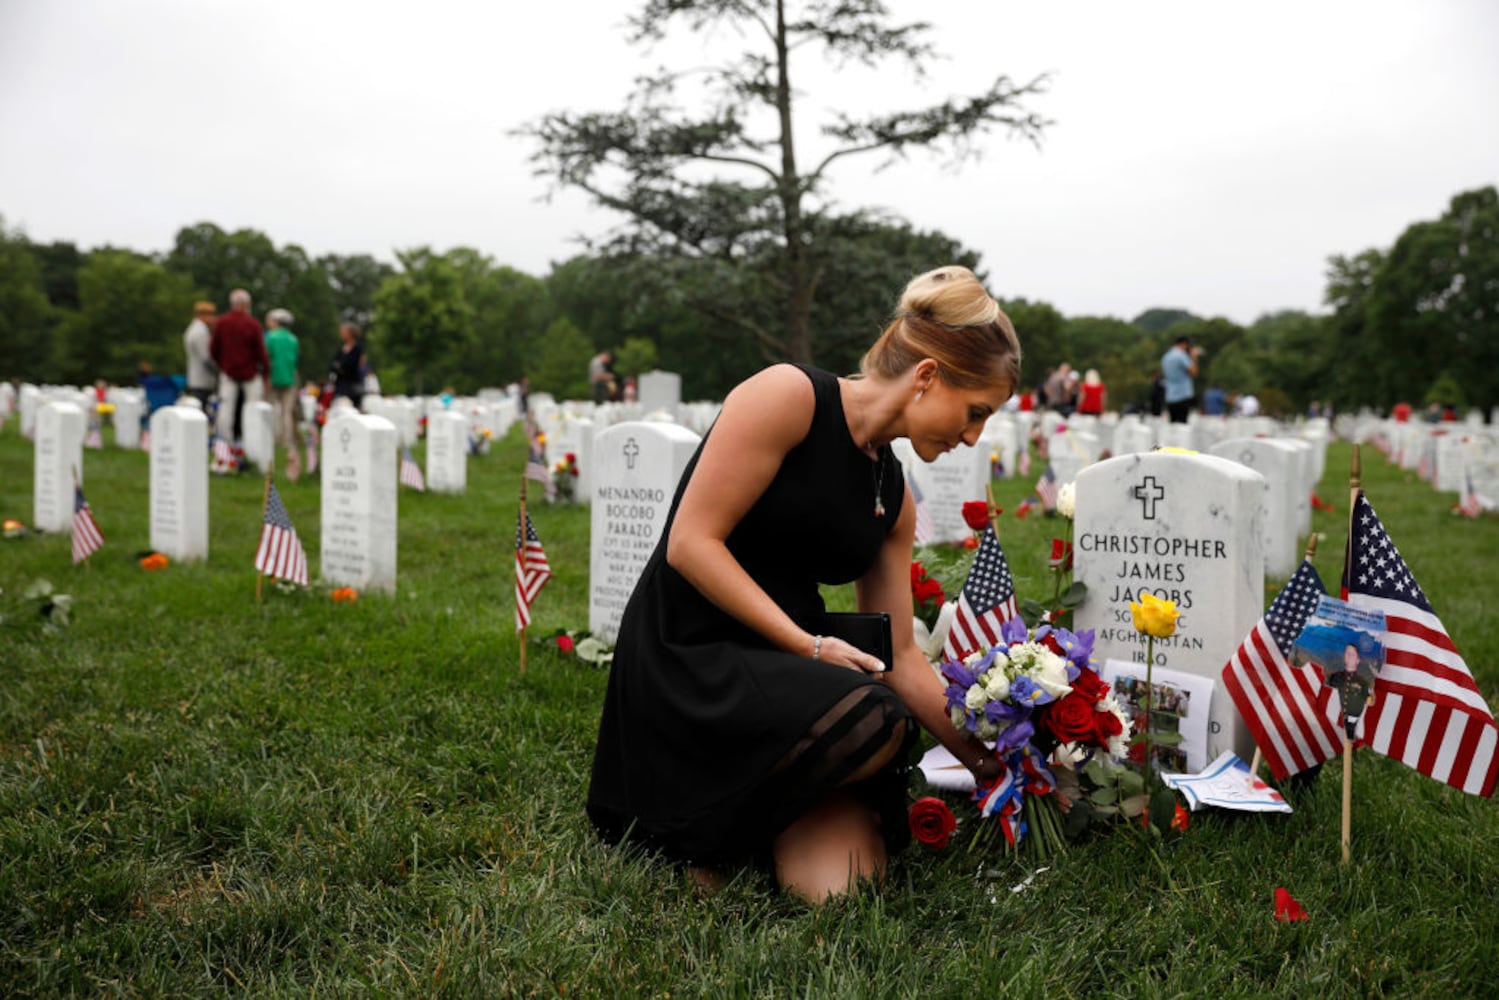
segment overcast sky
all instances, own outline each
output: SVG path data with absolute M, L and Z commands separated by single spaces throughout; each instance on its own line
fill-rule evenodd
M 1176 306 L 1245 323 L 1274 308 L 1320 309 L 1327 255 L 1388 246 L 1410 222 L 1440 216 L 1452 194 L 1499 181 L 1499 4 L 1490 0 L 1254 0 L 1098 2 L 971 0 L 887 0 L 898 18 L 931 21 L 931 41 L 946 56 L 920 84 L 902 70 L 834 69 L 809 50 L 792 69 L 801 93 L 803 163 L 819 150 L 814 125 L 828 108 L 904 109 L 983 90 L 999 72 L 1021 80 L 1051 72 L 1051 89 L 1031 106 L 1053 121 L 1040 147 L 994 136 L 983 159 L 955 171 L 923 155 L 878 172 L 878 158 L 847 157 L 834 169 L 832 193 L 841 208 L 882 207 L 979 250 L 996 296 L 1047 300 L 1066 314 L 1132 317 L 1149 306 Z M 201 221 L 257 229 L 314 253 L 372 253 L 389 261 L 396 248 L 471 246 L 533 275 L 577 252 L 576 235 L 602 233 L 618 220 L 570 192 L 542 201 L 548 189 L 526 162 L 532 147 L 509 130 L 552 109 L 614 110 L 634 75 L 666 61 L 704 63 L 734 38 L 680 38 L 649 54 L 624 45 L 621 21 L 638 4 L 601 0 L 0 0 L 0 216 L 34 240 L 166 250 L 179 227 Z

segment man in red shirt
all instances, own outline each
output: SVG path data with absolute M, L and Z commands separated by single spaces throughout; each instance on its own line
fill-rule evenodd
M 242 414 L 245 401 L 259 401 L 268 394 L 269 363 L 262 326 L 250 313 L 251 295 L 245 289 L 235 289 L 230 294 L 231 310 L 219 317 L 214 326 L 210 344 L 210 352 L 222 375 L 218 428 L 221 435 L 229 432 L 236 444 L 243 440 Z

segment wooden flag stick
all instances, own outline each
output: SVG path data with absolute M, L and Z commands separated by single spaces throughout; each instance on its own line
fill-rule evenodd
M 999 512 L 994 499 L 992 489 L 992 483 L 986 483 L 986 497 L 988 517 L 990 525 L 993 529 L 997 537 L 999 533 Z
M 1346 865 L 1351 859 L 1351 815 L 1353 763 L 1353 741 L 1347 734 L 1345 721 L 1343 739 L 1344 748 L 1343 759 L 1343 789 L 1341 815 L 1341 858 Z M 1355 526 L 1354 511 L 1361 488 L 1361 465 L 1360 446 L 1355 443 L 1352 450 L 1350 470 L 1349 536 L 1345 554 L 1345 564 Z M 1340 713 L 1346 713 L 1346 706 L 1341 705 L 1340 698 Z
M 273 460 L 267 464 L 263 493 L 262 514 L 262 535 L 264 531 L 265 517 L 268 506 L 269 494 L 271 486 Z M 256 598 L 257 604 L 261 603 L 262 597 L 262 588 L 264 573 L 257 568 L 256 587 Z
M 527 516 L 527 481 L 524 472 L 520 484 L 517 550 L 517 577 L 515 594 L 517 619 L 521 620 L 520 604 L 523 578 L 527 570 L 527 552 L 524 533 Z M 523 623 L 519 629 L 519 669 L 521 674 L 525 673 L 527 668 L 526 627 Z

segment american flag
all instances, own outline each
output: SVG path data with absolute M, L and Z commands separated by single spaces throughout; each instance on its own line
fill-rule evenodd
M 306 432 L 307 469 L 309 475 L 315 473 L 318 467 L 319 449 L 319 435 L 317 426 L 314 424 L 309 426 Z
M 907 483 L 912 495 L 915 507 L 915 544 L 921 544 L 929 542 L 933 539 L 935 531 L 931 516 L 930 510 L 925 501 L 924 496 L 917 483 L 913 470 L 907 470 Z
M 1469 518 L 1476 518 L 1480 516 L 1483 510 L 1482 503 L 1474 488 L 1470 473 L 1465 473 L 1465 490 L 1458 508 L 1459 512 Z
M 1029 474 L 1031 467 L 1031 459 L 1029 446 L 1028 442 L 1023 444 L 1019 450 L 1017 460 L 1017 474 L 1023 477 Z
M 238 463 L 232 447 L 223 437 L 214 436 L 211 446 L 212 455 L 211 462 L 211 471 L 217 474 L 225 474 L 237 471 Z
M 72 556 L 74 564 L 85 560 L 103 545 L 104 539 L 96 523 L 80 486 L 75 486 L 75 509 L 71 524 L 71 538 Z
M 518 513 L 516 540 L 516 627 L 518 632 L 530 624 L 530 605 L 551 575 L 547 558 L 528 512 Z
M 1036 495 L 1040 500 L 1043 511 L 1047 512 L 1055 510 L 1057 499 L 1058 485 L 1052 468 L 1049 464 L 1037 483 L 1035 489 Z
M 271 484 L 269 488 L 259 543 L 254 562 L 255 568 L 266 575 L 305 586 L 309 583 L 306 555 L 275 485 Z
M 1343 743 L 1336 724 L 1337 712 L 1323 673 L 1314 662 L 1295 667 L 1289 660 L 1295 642 L 1326 591 L 1313 565 L 1305 560 L 1222 670 L 1224 685 L 1277 779 L 1285 778 L 1338 755 Z
M 956 613 L 943 650 L 943 658 L 960 660 L 975 651 L 998 644 L 1001 638 L 1000 627 L 1018 613 L 1013 577 L 992 524 L 986 527 L 967 580 L 960 594 Z
M 1395 758 L 1426 775 L 1461 790 L 1486 797 L 1492 796 L 1499 776 L 1499 727 L 1466 665 L 1362 491 L 1355 505 L 1346 556 L 1343 584 L 1346 600 L 1357 608 L 1384 613 L 1386 659 L 1374 684 L 1374 700 L 1362 717 L 1363 741 L 1377 752 Z
M 93 449 L 103 449 L 103 444 L 102 437 L 99 425 L 96 421 L 90 421 L 84 441 L 84 446 Z
M 547 468 L 544 447 L 538 436 L 531 436 L 529 440 L 528 457 L 524 473 L 524 478 L 538 481 L 544 485 L 546 498 L 550 500 L 554 498 L 556 488 L 552 478 Z M 528 427 L 533 426 L 528 421 Z
M 151 436 L 149 427 L 146 427 L 141 430 L 139 438 L 139 449 L 148 453 L 151 449 Z
M 409 448 L 403 448 L 399 472 L 399 482 L 418 491 L 425 492 L 425 482 L 423 473 L 419 465 L 415 461 Z

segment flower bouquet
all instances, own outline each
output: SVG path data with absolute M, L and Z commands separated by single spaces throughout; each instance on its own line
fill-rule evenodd
M 1094 635 L 1043 624 L 1031 632 L 1022 620 L 1013 617 L 1001 627 L 1002 644 L 941 665 L 952 724 L 992 743 L 1003 770 L 997 780 L 974 790 L 980 816 L 995 819 L 1011 848 L 1019 846 L 1028 831 L 1035 830 L 1034 846 L 1043 855 L 1064 849 L 1066 837 L 1085 830 L 1094 809 L 1074 807 L 1096 791 L 1105 807 L 1118 804 L 1123 759 L 1128 754 L 1129 726 L 1109 687 L 1090 664 Z
M 555 488 L 555 497 L 558 502 L 574 502 L 576 491 L 576 481 L 579 473 L 576 453 L 567 452 L 564 457 L 555 463 L 552 469 L 552 477 Z

